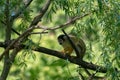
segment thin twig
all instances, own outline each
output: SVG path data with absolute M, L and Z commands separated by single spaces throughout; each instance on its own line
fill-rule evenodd
M 33 33 L 29 33 L 32 34 L 45 34 L 49 32 L 31 32 Z
M 1 20 L 0 20 L 1 23 L 5 25 L 7 24 L 3 21 Z
M 11 28 L 12 31 L 18 35 L 20 35 L 20 33 L 15 30 L 16 29 Z M 4 21 L 0 20 L 0 22 L 6 26 L 6 23 Z
M 38 25 L 37 26 L 36 28 L 44 29 L 49 30 L 55 30 L 61 28 L 66 27 L 70 25 L 75 23 L 76 21 L 81 19 L 89 15 L 95 11 L 88 13 L 87 13 L 81 16 L 77 16 L 72 18 L 65 23 L 55 27 L 50 27 Z
M 88 76 L 92 75 L 91 74 L 85 67 L 84 69 Z
M 23 6 L 23 8 L 18 11 L 15 15 L 11 16 L 10 22 L 11 21 L 12 21 L 22 14 L 31 3 L 33 0 L 29 0 L 29 2 Z
M 78 73 L 81 77 L 83 79 L 81 80 L 85 80 L 84 77 L 80 72 L 79 70 Z

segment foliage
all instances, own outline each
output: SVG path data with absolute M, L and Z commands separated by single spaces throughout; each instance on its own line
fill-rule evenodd
M 48 30 L 44 30 L 49 33 L 43 34 L 33 34 L 32 33 L 44 31 L 43 28 L 33 30 L 29 36 L 27 41 L 23 41 L 22 45 L 23 44 L 27 45 L 27 47 L 20 51 L 18 55 L 16 57 L 8 77 L 8 80 L 48 80 L 46 79 L 53 80 L 77 80 L 82 79 L 81 74 L 85 79 L 89 79 L 90 77 L 81 66 L 79 69 L 77 65 L 71 63 L 67 60 L 65 60 L 59 59 L 53 56 L 46 55 L 46 54 L 34 51 L 32 51 L 32 48 L 36 48 L 37 46 L 41 46 L 59 51 L 63 48 L 57 43 L 57 36 L 62 33 L 61 28 L 55 29 L 51 29 L 55 27 L 63 24 L 77 16 L 79 17 L 83 15 L 88 13 L 88 16 L 83 17 L 78 20 L 73 22 L 72 25 L 63 26 L 62 29 L 65 29 L 67 33 L 72 33 L 76 35 L 77 37 L 82 38 L 85 42 L 87 47 L 87 51 L 84 60 L 98 65 L 103 66 L 107 69 L 107 73 L 102 73 L 96 72 L 95 76 L 101 76 L 107 80 L 119 80 L 120 78 L 120 36 L 119 38 L 120 32 L 120 1 L 118 0 L 50 0 L 52 1 L 47 11 L 38 24 L 41 25 L 47 26 Z M 42 8 L 45 4 L 47 0 L 33 0 L 31 4 L 26 8 L 24 6 L 31 0 L 9 0 L 9 4 L 6 4 L 7 0 L 0 0 L 0 41 L 5 41 L 5 35 L 7 34 L 5 30 L 7 28 L 6 24 L 6 16 L 5 12 L 6 8 L 6 5 L 9 5 L 9 16 L 7 16 L 11 21 L 11 17 L 13 17 L 17 12 L 21 11 L 21 13 L 16 19 L 15 18 L 11 24 L 13 29 L 17 31 L 21 34 L 29 28 L 29 26 L 34 19 L 38 13 L 42 11 Z M 12 31 L 11 37 L 12 35 L 11 39 L 15 39 L 20 35 L 18 35 L 13 32 Z M 0 47 L 1 55 L 3 51 L 4 51 L 2 47 Z M 95 72 L 89 69 L 90 73 L 94 74 Z M 2 62 L 1 60 L 0 66 L 4 64 L 3 60 Z M 2 70 L 3 66 L 0 69 L 0 73 L 2 73 Z

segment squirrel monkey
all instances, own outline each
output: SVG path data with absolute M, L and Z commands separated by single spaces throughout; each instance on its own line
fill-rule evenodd
M 68 40 L 68 39 L 64 34 L 60 34 L 62 35 L 59 35 L 57 39 L 58 39 L 58 43 L 65 49 L 61 52 L 68 55 L 72 55 L 70 54 L 72 53 L 74 49 L 73 48 Z M 72 35 L 68 35 L 75 45 L 78 50 L 79 50 L 80 56 L 82 59 L 84 57 L 86 49 L 86 46 L 83 40 L 82 39 L 78 39 L 77 37 Z

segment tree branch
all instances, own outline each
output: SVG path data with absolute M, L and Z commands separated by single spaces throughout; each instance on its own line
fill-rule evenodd
M 20 33 L 19 33 L 13 28 L 10 29 L 18 35 L 20 35 Z M 6 23 L 4 21 L 0 20 L 0 22 L 6 26 Z
M 39 15 L 36 16 L 31 23 L 31 25 L 29 26 L 37 25 L 38 22 L 42 20 L 41 19 L 44 15 L 48 9 L 50 5 L 51 1 L 52 0 L 48 0 L 47 2 L 40 12 Z
M 38 47 L 35 48 L 35 47 L 31 49 L 38 52 L 42 52 L 42 53 L 46 54 L 57 57 L 62 59 L 66 59 L 64 60 L 68 59 L 70 62 L 80 66 L 84 68 L 93 70 L 99 72 L 106 73 L 107 71 L 107 69 L 105 67 L 96 65 L 92 63 L 87 62 L 79 59 L 80 58 L 75 57 L 71 56 L 73 57 L 66 55 L 68 56 L 66 56 L 61 53 L 57 51 L 46 48 L 38 46 Z M 25 48 L 26 49 L 30 47 L 22 44 L 21 43 L 20 48 L 24 49 Z M 0 42 L 0 44 L 3 44 L 1 45 L 0 46 L 0 47 L 5 46 L 7 46 L 9 44 L 5 45 L 4 43 Z M 14 47 L 13 46 L 13 48 L 14 48 Z
M 9 47 L 8 45 L 4 52 L 0 55 L 0 62 L 1 60 L 5 54 L 8 54 L 6 52 L 10 50 L 12 46 L 13 47 L 17 42 L 21 42 L 23 37 L 27 36 L 34 28 L 35 27 L 31 27 L 28 29 L 16 39 L 9 44 Z
M 76 22 L 76 21 L 81 19 L 89 15 L 94 12 L 96 11 L 91 11 L 93 12 L 87 13 L 81 16 L 77 16 L 70 19 L 71 20 L 66 21 L 66 23 L 60 25 L 55 27 L 52 27 L 52 28 L 44 26 L 39 25 L 38 24 L 36 28 L 44 29 L 49 30 L 55 30 L 61 28 L 66 27 Z
M 10 9 L 8 8 L 10 8 L 9 4 L 10 6 L 10 1 L 8 0 L 6 0 L 5 11 L 5 21 L 6 25 L 5 30 L 6 34 L 5 32 L 5 42 L 8 42 L 11 38 L 11 28 L 12 28 L 9 15 L 10 15 Z M 7 51 L 6 52 L 4 59 L 4 66 L 0 77 L 2 80 L 6 80 L 7 77 L 11 67 L 10 65 L 9 58 L 9 50 Z M 7 48 L 5 47 L 4 47 L 5 49 Z
M 104 67 L 100 66 L 90 63 L 87 62 L 79 59 L 80 58 L 75 57 L 67 56 L 69 55 L 65 56 L 61 53 L 57 51 L 49 49 L 42 47 L 38 46 L 40 47 L 37 47 L 33 49 L 32 50 L 44 53 L 45 54 L 46 54 L 58 57 L 59 58 L 67 60 L 65 59 L 67 59 L 72 63 L 76 64 L 84 68 L 85 68 L 97 71 L 98 72 L 106 73 L 107 71 L 108 70 Z M 23 48 L 25 45 L 22 45 Z
M 40 20 L 46 12 L 48 8 L 50 5 L 51 0 L 48 0 L 46 4 L 44 5 L 40 14 L 34 18 L 34 19 L 28 29 L 24 32 L 16 39 L 9 45 L 1 55 L 0 58 L 0 62 L 1 60 L 8 50 L 9 52 L 9 49 L 12 49 L 10 48 L 18 42 L 20 43 L 21 42 L 25 40 L 23 39 L 26 39 L 28 37 L 35 27 L 35 25 L 39 22 L 39 18 Z
M 13 19 L 15 19 L 22 14 L 25 10 L 31 3 L 33 0 L 29 0 L 23 7 L 23 8 L 19 10 L 16 14 L 11 16 L 9 20 L 12 22 L 15 20 Z M 12 27 L 12 31 L 16 33 L 18 35 L 20 35 L 20 33 L 19 33 L 14 29 Z M 5 25 L 7 24 L 3 21 L 1 20 L 0 20 L 1 23 Z
M 7 77 L 13 62 L 14 62 L 14 60 L 17 54 L 20 50 L 20 48 L 18 47 L 16 48 L 14 48 L 12 53 L 9 59 L 7 59 L 5 66 L 4 64 L 5 68 L 4 66 L 0 79 L 1 80 L 6 80 Z

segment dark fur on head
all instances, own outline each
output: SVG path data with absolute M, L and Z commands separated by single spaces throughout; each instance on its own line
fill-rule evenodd
M 63 35 L 59 35 L 58 38 L 59 39 L 66 40 L 64 39 L 65 35 L 61 34 Z
M 60 45 L 65 41 L 65 36 L 66 35 L 62 34 L 57 37 L 59 38 L 57 38 Z

